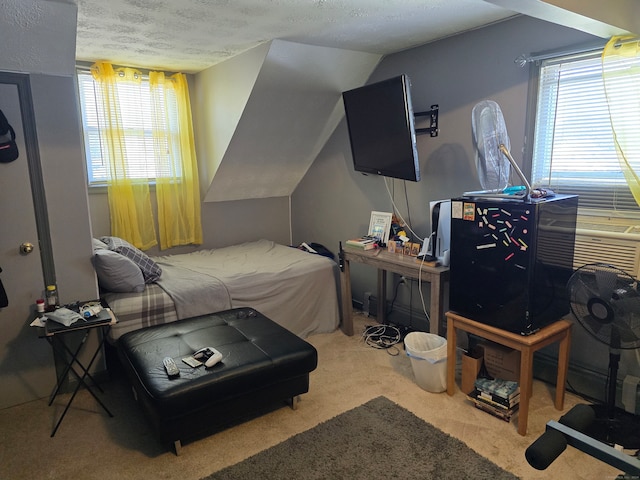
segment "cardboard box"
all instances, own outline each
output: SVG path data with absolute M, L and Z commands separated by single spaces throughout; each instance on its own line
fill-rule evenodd
M 461 391 L 466 394 L 470 394 L 474 389 L 474 383 L 482 366 L 483 360 L 483 349 L 481 346 L 477 346 L 462 356 Z
M 520 364 L 520 351 L 497 344 L 493 342 L 486 341 L 482 343 L 484 351 L 484 361 L 487 372 L 494 378 L 519 382 Z

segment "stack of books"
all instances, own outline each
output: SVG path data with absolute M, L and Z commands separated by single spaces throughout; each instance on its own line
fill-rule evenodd
M 518 409 L 520 396 L 520 388 L 517 382 L 498 379 L 477 378 L 474 384 L 474 389 L 469 395 L 469 397 L 476 407 L 505 421 L 509 422 Z
M 371 236 L 364 236 L 355 239 L 351 239 L 346 241 L 346 245 L 353 247 L 360 248 L 364 250 L 369 250 L 377 247 L 378 238 Z

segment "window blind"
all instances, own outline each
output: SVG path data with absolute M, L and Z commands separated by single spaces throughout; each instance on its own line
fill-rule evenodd
M 539 65 L 538 79 L 539 83 L 535 124 L 531 182 L 533 186 L 547 187 L 559 193 L 576 194 L 580 196 L 580 207 L 603 210 L 619 210 L 625 212 L 638 212 L 638 207 L 624 179 L 616 151 L 602 79 L 601 49 L 593 51 L 542 60 Z M 640 118 L 630 118 L 625 120 L 632 123 L 636 129 L 640 128 Z M 629 82 L 639 81 L 639 76 L 631 76 Z M 627 67 L 623 64 L 631 60 L 621 60 L 621 68 Z M 640 149 L 640 138 L 639 134 L 636 147 Z
M 171 170 L 176 167 L 174 162 L 157 158 L 158 152 L 168 152 L 170 148 L 168 142 L 175 141 L 178 135 L 177 105 L 175 103 L 175 97 L 160 107 L 169 111 L 171 118 L 168 124 L 163 126 L 166 134 L 161 138 L 154 138 L 151 122 L 153 117 L 150 91 L 148 77 L 144 76 L 139 85 L 118 85 L 119 106 L 125 140 L 124 145 L 127 174 L 128 178 L 153 181 L 157 178 L 175 175 Z M 79 69 L 77 75 L 89 185 L 93 186 L 106 185 L 110 175 L 109 157 L 102 140 L 100 132 L 104 125 L 105 113 L 98 98 L 100 93 L 89 70 Z M 165 118 L 164 112 L 158 112 L 154 118 Z M 154 148 L 154 142 L 164 142 L 158 148 Z

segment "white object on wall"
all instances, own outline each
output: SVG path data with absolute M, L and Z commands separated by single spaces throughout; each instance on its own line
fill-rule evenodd
M 430 202 L 430 209 L 432 221 L 432 229 L 433 227 L 433 216 L 434 208 L 439 204 L 438 224 L 435 239 L 435 245 L 433 245 L 434 238 L 433 234 L 430 238 L 429 253 L 436 257 L 441 264 L 448 266 L 449 262 L 449 255 L 451 232 L 451 200 L 438 200 Z

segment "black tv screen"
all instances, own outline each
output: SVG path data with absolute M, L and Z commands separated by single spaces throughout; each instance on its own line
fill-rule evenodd
M 342 93 L 355 171 L 414 181 L 420 181 L 419 163 L 416 146 L 414 117 L 410 93 L 410 81 L 406 74 L 344 92 Z

